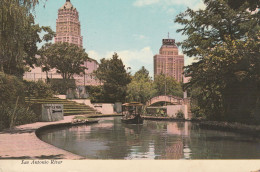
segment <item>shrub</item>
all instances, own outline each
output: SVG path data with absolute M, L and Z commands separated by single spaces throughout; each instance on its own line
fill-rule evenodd
M 19 125 L 38 121 L 38 116 L 30 109 L 29 105 L 25 103 L 25 96 L 45 97 L 53 95 L 49 86 L 42 82 L 27 82 L 20 79 L 14 76 L 5 74 L 0 72 L 0 129 L 8 128 L 17 125 Z M 36 113 L 39 114 L 41 113 Z
M 202 111 L 198 106 L 192 106 L 191 108 L 191 112 L 193 115 L 193 119 L 206 119 L 206 116 L 204 112 L 203 113 L 203 109 Z
M 184 119 L 184 114 L 182 110 L 179 110 L 176 115 L 177 118 L 180 119 Z
M 19 125 L 31 123 L 39 121 L 39 115 L 41 114 L 36 114 L 28 107 L 21 106 L 20 108 L 19 106 L 16 112 L 16 116 L 15 118 L 14 125 Z
M 30 108 L 23 105 L 18 105 L 15 109 L 15 105 L 13 104 L 1 104 L 0 107 L 0 130 L 11 127 L 11 126 L 20 125 L 24 124 L 31 123 L 38 121 L 39 117 L 39 116 L 34 113 Z
M 39 97 L 42 98 L 52 97 L 54 93 L 54 91 L 52 90 L 50 85 L 43 82 L 44 81 L 31 82 L 25 81 L 26 87 L 27 96 L 31 96 L 39 98 Z
M 86 92 L 90 93 L 89 94 L 89 99 L 90 99 L 92 103 L 103 103 L 104 101 L 104 96 L 103 87 L 101 86 L 86 86 Z
M 25 94 L 24 89 L 25 91 L 25 86 L 22 80 L 14 76 L 5 74 L 4 73 L 0 73 L 0 104 L 15 104 L 17 97 L 19 101 L 19 103 L 24 103 Z M 18 97 L 19 96 L 19 99 Z
M 50 83 L 51 87 L 52 90 L 59 94 L 63 94 L 63 95 L 67 93 L 67 91 L 69 88 L 74 89 L 76 88 L 76 84 L 74 79 L 69 79 L 65 80 L 61 79 L 50 79 Z

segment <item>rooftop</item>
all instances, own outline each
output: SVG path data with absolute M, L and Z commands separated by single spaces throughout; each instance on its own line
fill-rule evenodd
M 60 8 L 60 10 L 65 9 L 75 9 L 71 3 L 70 0 L 66 0 L 65 4 Z

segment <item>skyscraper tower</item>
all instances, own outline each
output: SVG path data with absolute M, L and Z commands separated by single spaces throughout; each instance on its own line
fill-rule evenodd
M 158 54 L 154 56 L 154 77 L 162 73 L 168 76 L 170 76 L 174 78 L 179 82 L 182 82 L 183 74 L 184 61 L 184 57 L 183 55 L 179 55 L 178 51 L 178 47 L 176 46 L 175 41 L 174 39 L 170 39 L 168 35 L 168 39 L 163 39 L 162 41 L 162 45 Z
M 55 43 L 58 42 L 66 42 L 74 44 L 80 46 L 78 47 L 82 47 L 83 45 L 82 40 L 83 42 L 83 37 L 81 36 L 81 32 L 79 18 L 78 11 L 73 6 L 70 1 L 71 0 L 66 0 L 65 4 L 58 10 L 58 18 L 56 21 L 56 32 Z

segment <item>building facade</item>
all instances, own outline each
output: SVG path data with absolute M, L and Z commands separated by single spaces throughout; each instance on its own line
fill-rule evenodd
M 66 42 L 74 44 L 79 46 L 80 47 L 84 46 L 83 45 L 83 38 L 81 35 L 81 30 L 78 11 L 73 6 L 70 1 L 71 0 L 66 0 L 65 4 L 58 10 L 58 17 L 56 21 L 56 30 L 55 43 L 58 42 Z
M 183 73 L 184 61 L 184 57 L 183 55 L 179 55 L 178 48 L 175 43 L 175 40 L 173 39 L 163 39 L 162 41 L 162 45 L 159 51 L 159 54 L 156 54 L 154 57 L 154 77 L 157 75 L 161 74 L 161 73 L 174 78 L 179 82 L 182 82 L 183 80 Z
M 55 36 L 54 41 L 55 43 L 62 42 L 66 42 L 77 45 L 78 46 L 82 48 L 83 48 L 83 38 L 81 35 L 81 31 L 78 11 L 73 6 L 70 0 L 66 0 L 65 4 L 58 10 L 58 17 L 56 21 L 56 38 Z M 93 59 L 89 60 L 91 61 L 85 61 L 84 66 L 88 68 L 85 70 L 84 74 L 79 75 L 75 75 L 72 77 L 76 80 L 76 85 L 80 86 L 91 85 L 100 85 L 101 83 L 93 76 L 93 72 L 97 69 L 99 65 L 97 61 Z M 23 78 L 26 80 L 36 81 L 41 80 L 45 81 L 48 79 L 46 78 L 55 79 L 62 79 L 62 78 L 61 74 L 57 73 L 56 69 L 53 69 L 48 72 L 48 76 L 44 71 L 43 73 L 40 67 L 36 67 L 30 71 L 25 73 Z

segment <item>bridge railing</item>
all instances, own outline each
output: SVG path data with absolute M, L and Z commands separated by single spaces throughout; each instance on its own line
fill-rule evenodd
M 167 102 L 177 104 L 183 104 L 183 98 L 182 98 L 175 96 L 170 95 L 166 96 L 164 95 L 160 95 L 162 96 L 158 96 L 154 97 L 148 101 L 146 103 L 147 106 L 151 106 L 149 105 L 159 102 Z

